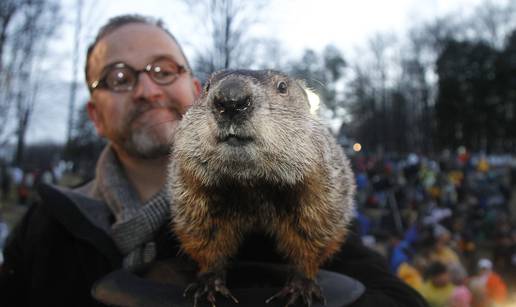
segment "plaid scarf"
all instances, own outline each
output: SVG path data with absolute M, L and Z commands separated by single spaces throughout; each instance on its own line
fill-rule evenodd
M 162 190 L 157 193 L 149 200 L 142 204 L 135 190 L 127 179 L 120 163 L 110 146 L 107 146 L 101 154 L 97 164 L 96 173 L 96 183 L 93 192 L 100 197 L 109 207 L 115 217 L 115 222 L 111 228 L 111 235 L 116 245 L 124 256 L 123 266 L 127 268 L 153 261 L 156 255 L 156 246 L 153 239 L 158 230 L 166 223 L 170 216 L 170 202 L 166 191 Z

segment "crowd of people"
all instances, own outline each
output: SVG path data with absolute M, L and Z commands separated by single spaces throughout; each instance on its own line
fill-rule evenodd
M 28 168 L 26 169 L 0 161 L 0 198 L 5 202 L 13 203 L 21 205 L 26 205 L 30 203 L 35 187 L 41 183 L 48 184 L 59 184 L 68 167 L 66 162 L 62 161 L 52 166 L 48 166 L 43 168 Z
M 357 230 L 366 244 L 378 250 L 388 258 L 390 270 L 422 294 L 432 306 L 502 306 L 510 300 L 509 294 L 516 278 L 516 233 L 512 218 L 516 208 L 511 208 L 511 188 L 514 177 L 511 157 L 472 155 L 461 148 L 455 155 L 448 152 L 434 158 L 411 154 L 404 157 L 385 158 L 358 156 L 353 158 L 358 194 Z

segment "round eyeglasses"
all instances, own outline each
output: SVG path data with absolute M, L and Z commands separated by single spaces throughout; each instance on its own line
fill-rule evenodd
M 183 66 L 168 58 L 158 58 L 153 63 L 146 65 L 142 70 L 137 70 L 130 66 L 122 62 L 111 64 L 104 68 L 99 79 L 93 82 L 89 86 L 90 92 L 96 89 L 108 89 L 115 92 L 121 92 L 132 91 L 137 84 L 140 73 L 147 73 L 151 80 L 160 85 L 168 85 L 174 82 L 182 73 L 187 72 L 187 69 Z

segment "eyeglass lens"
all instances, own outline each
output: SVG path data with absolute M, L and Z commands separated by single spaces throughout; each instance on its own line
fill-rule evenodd
M 115 91 L 124 91 L 131 90 L 136 84 L 139 72 L 128 66 L 122 66 L 120 67 L 115 67 L 108 71 L 105 77 L 105 80 L 107 87 Z M 159 59 L 142 71 L 146 71 L 151 79 L 158 84 L 163 85 L 172 83 L 177 77 L 180 72 L 180 66 L 170 59 Z

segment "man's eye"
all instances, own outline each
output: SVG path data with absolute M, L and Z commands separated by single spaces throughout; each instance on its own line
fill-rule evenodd
M 131 73 L 128 72 L 123 70 L 117 70 L 112 72 L 108 75 L 107 82 L 107 83 L 113 86 L 118 86 L 132 84 L 134 78 Z
M 167 69 L 160 67 L 155 67 L 152 72 L 154 78 L 159 79 L 164 79 L 172 77 L 176 75 L 176 72 L 172 70 Z
M 174 72 L 165 70 L 161 70 L 154 72 L 154 75 L 157 77 L 167 77 L 175 74 Z
M 118 73 L 114 81 L 119 85 L 128 83 L 129 79 L 128 79 L 126 74 L 122 73 Z

